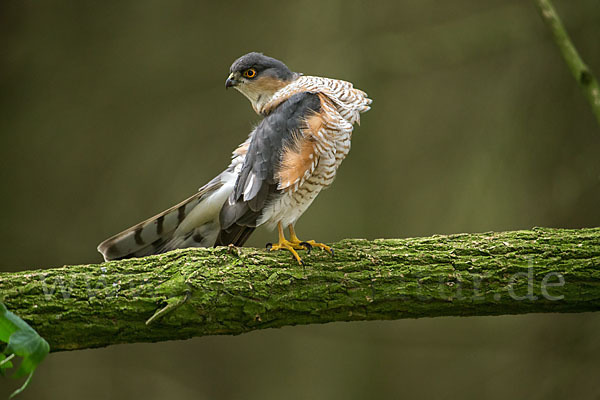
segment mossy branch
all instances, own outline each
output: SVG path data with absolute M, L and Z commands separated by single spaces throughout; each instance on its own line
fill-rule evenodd
M 314 251 L 309 255 L 304 255 L 307 265 L 303 267 L 296 264 L 287 253 L 248 248 L 185 249 L 156 256 L 97 264 L 0 274 L 0 299 L 15 313 L 31 324 L 50 344 L 52 351 L 92 348 L 120 343 L 151 342 L 218 334 L 238 334 L 258 329 L 335 321 L 384 320 L 405 318 L 515 314 L 535 312 L 572 312 L 595 311 L 600 308 L 600 228 L 574 230 L 536 228 L 532 230 L 499 233 L 465 234 L 406 239 L 364 240 L 345 240 L 334 244 L 336 258 Z
M 550 29 L 553 35 L 554 40 L 558 47 L 568 67 L 576 81 L 583 91 L 599 124 L 600 124 L 600 88 L 597 79 L 589 68 L 584 62 L 572 42 L 559 16 L 550 0 L 534 0 L 544 21 Z

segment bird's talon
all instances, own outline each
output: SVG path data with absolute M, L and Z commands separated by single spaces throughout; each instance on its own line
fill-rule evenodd
M 304 267 L 306 264 L 301 258 L 296 250 L 306 250 L 309 255 L 314 248 L 319 248 L 322 250 L 327 252 L 333 256 L 335 251 L 329 246 L 325 244 L 317 242 L 314 240 L 301 241 L 296 235 L 292 225 L 289 226 L 290 234 L 290 240 L 287 240 L 284 235 L 281 223 L 278 224 L 279 236 L 279 242 L 275 244 L 268 243 L 266 247 L 270 250 L 282 250 L 284 249 L 289 251 L 300 265 Z
M 299 245 L 304 247 L 307 251 L 308 254 L 310 254 L 313 247 L 310 243 L 303 241 L 304 242 L 300 242 Z

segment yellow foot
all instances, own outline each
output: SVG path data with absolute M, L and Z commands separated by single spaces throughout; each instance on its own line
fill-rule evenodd
M 331 247 L 326 245 L 322 243 L 317 242 L 313 240 L 304 241 L 300 241 L 300 240 L 296 238 L 296 240 L 290 242 L 302 249 L 306 249 L 309 254 L 312 249 L 312 248 L 316 247 L 326 251 L 332 255 L 333 256 L 334 255 L 334 251 Z
M 296 243 L 291 242 L 285 239 L 279 241 L 279 243 L 274 244 L 268 243 L 266 247 L 268 250 L 273 251 L 280 250 L 284 249 L 289 251 L 300 265 L 304 265 L 304 263 L 299 255 L 296 251 L 296 249 L 300 250 L 301 249 L 306 249 L 308 248 Z
M 296 250 L 307 250 L 309 254 L 313 247 L 321 248 L 329 253 L 333 256 L 334 252 L 332 248 L 322 243 L 315 242 L 314 240 L 302 241 L 296 236 L 293 226 L 289 224 L 290 240 L 286 239 L 283 232 L 283 227 L 281 223 L 278 223 L 279 242 L 275 244 L 268 243 L 266 247 L 271 251 L 280 250 L 284 249 L 289 251 L 300 265 L 304 265 L 304 262 L 298 254 Z
M 297 237 L 293 226 L 291 225 L 289 226 L 290 236 L 290 240 L 294 245 L 302 246 L 307 249 L 309 254 L 313 247 L 317 247 L 322 249 L 326 251 L 332 255 L 334 255 L 334 251 L 331 247 L 326 245 L 322 243 L 319 243 L 313 240 L 302 241 Z

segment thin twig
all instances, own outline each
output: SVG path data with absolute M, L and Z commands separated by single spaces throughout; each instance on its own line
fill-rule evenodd
M 4 365 L 6 363 L 10 362 L 10 360 L 12 360 L 15 356 L 15 354 L 13 353 L 11 354 L 3 360 L 1 361 L 0 362 L 0 366 Z
M 569 69 L 586 96 L 594 114 L 600 125 L 600 89 L 597 79 L 587 65 L 583 61 L 572 42 L 567 32 L 550 0 L 534 0 L 544 21 L 549 27 L 552 32 L 555 42 L 559 48 L 564 59 Z

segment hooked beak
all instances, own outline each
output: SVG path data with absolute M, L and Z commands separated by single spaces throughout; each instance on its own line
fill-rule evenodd
M 234 87 L 239 84 L 239 81 L 236 80 L 233 73 L 231 73 L 227 79 L 225 85 L 226 90 L 227 88 Z

